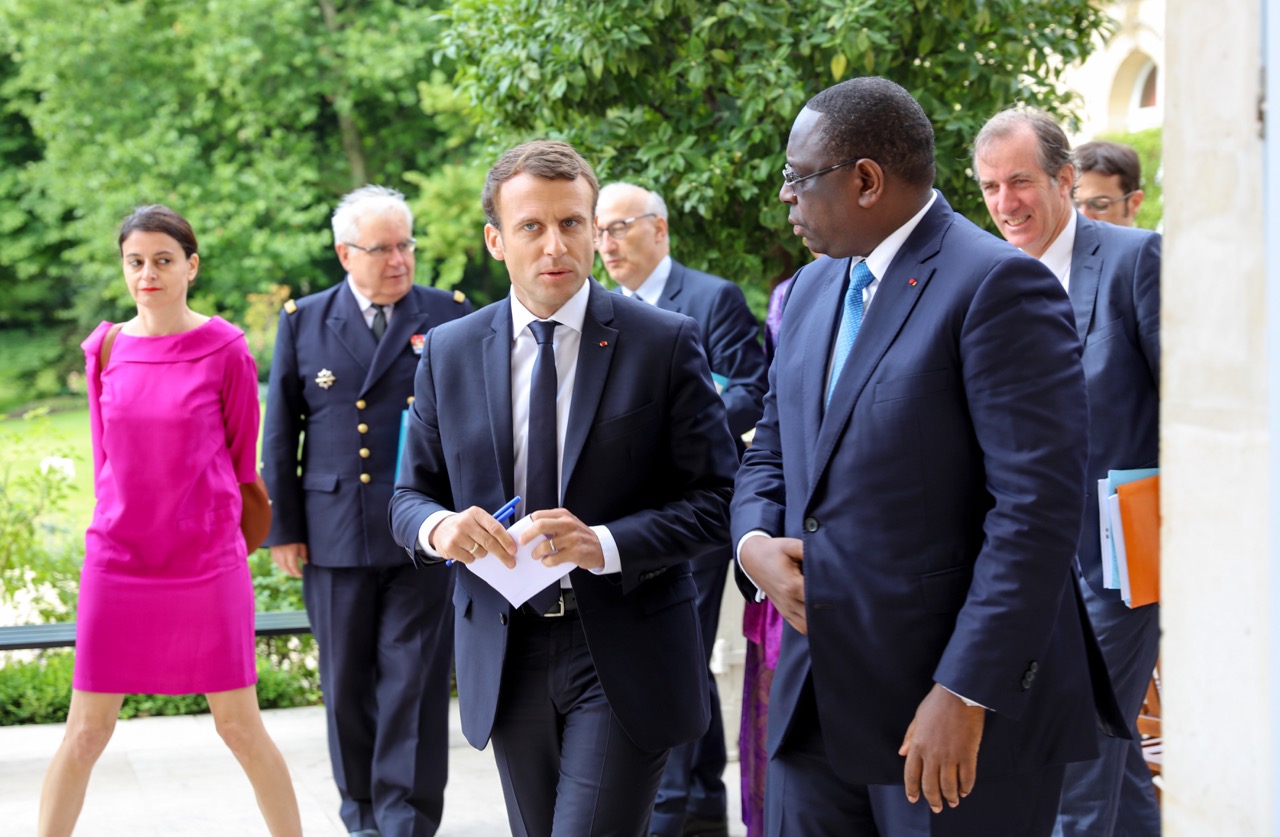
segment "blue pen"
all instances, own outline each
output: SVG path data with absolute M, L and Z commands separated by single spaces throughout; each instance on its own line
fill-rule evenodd
M 502 524 L 504 520 L 514 516 L 516 506 L 520 503 L 521 497 L 516 495 L 493 514 L 493 518 Z M 445 565 L 450 566 L 454 563 L 454 559 L 448 559 Z

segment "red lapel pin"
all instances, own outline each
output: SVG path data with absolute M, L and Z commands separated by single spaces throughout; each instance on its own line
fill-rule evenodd
M 915 278 L 911 278 L 907 281 L 910 286 L 914 286 L 917 284 L 917 280 Z
M 608 346 L 608 341 L 600 341 L 599 344 L 600 347 L 603 348 Z

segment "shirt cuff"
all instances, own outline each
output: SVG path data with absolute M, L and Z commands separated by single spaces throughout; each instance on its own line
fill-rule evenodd
M 419 546 L 424 553 L 432 557 L 443 558 L 443 555 L 432 547 L 429 541 L 429 536 L 444 519 L 457 513 L 445 510 L 440 510 L 429 515 L 421 526 L 418 535 Z
M 744 575 L 752 584 L 756 588 L 755 603 L 763 602 L 767 598 L 759 586 L 741 564 L 740 555 L 743 544 L 746 540 L 755 537 L 772 537 L 769 533 L 763 530 L 750 530 L 740 538 L 735 549 L 735 559 Z
M 977 702 L 963 696 L 942 684 L 939 684 L 950 693 L 961 699 L 964 704 L 969 707 L 979 707 L 985 709 L 989 708 Z
M 619 551 L 615 540 L 608 528 L 602 525 L 589 527 L 598 537 L 604 558 L 604 567 L 588 570 L 595 575 L 602 575 L 621 572 L 621 564 Z

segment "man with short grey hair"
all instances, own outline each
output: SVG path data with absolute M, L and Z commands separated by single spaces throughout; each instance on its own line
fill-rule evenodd
M 1159 809 L 1135 724 L 1157 659 L 1159 642 L 1159 604 L 1128 608 L 1117 590 L 1104 588 L 1096 485 L 1112 470 L 1156 467 L 1159 431 L 1159 330 L 1161 237 L 1155 233 L 1097 222 L 1075 212 L 1071 203 L 1075 172 L 1066 135 L 1054 120 L 1037 110 L 1010 109 L 994 116 L 981 130 L 974 142 L 974 170 L 990 215 L 1006 239 L 1051 269 L 1068 291 L 1081 341 L 1089 410 L 1088 461 L 1086 511 L 1078 545 L 1079 587 L 1104 656 L 1112 686 L 1133 740 L 1099 736 L 1100 758 L 1068 765 L 1055 835 L 1159 835 Z
M 447 768 L 452 616 L 449 600 L 453 577 L 445 566 L 415 568 L 393 541 L 386 518 L 394 483 L 401 416 L 412 399 L 413 379 L 427 331 L 471 311 L 463 295 L 414 285 L 413 215 L 400 192 L 371 184 L 344 196 L 333 216 L 334 249 L 347 274 L 344 282 L 299 300 L 289 300 L 281 313 L 264 422 L 263 473 L 273 504 L 273 524 L 267 541 L 274 561 L 288 575 L 302 578 L 306 609 L 317 641 L 333 774 L 341 796 L 340 815 L 349 832 L 363 836 L 434 835 L 440 824 Z
M 620 285 L 621 292 L 662 308 L 685 314 L 698 322 L 702 343 L 727 412 L 729 427 L 742 452 L 742 435 L 752 430 L 760 417 L 767 384 L 767 368 L 756 322 L 739 287 L 731 281 L 689 268 L 671 258 L 667 208 L 659 193 L 628 183 L 611 183 L 601 189 L 596 210 L 595 244 L 612 279 Z M 659 837 L 727 837 L 727 800 L 721 777 L 727 761 L 716 679 L 709 674 L 712 721 L 703 738 L 674 748 L 662 778 L 649 831 Z M 732 550 L 728 543 L 692 561 L 706 661 L 710 662 Z

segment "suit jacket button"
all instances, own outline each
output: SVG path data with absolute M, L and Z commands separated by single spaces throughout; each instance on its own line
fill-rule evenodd
M 368 425 L 362 422 L 357 425 L 357 429 L 360 434 L 364 434 L 368 432 Z
M 356 402 L 355 406 L 360 410 L 364 410 L 367 406 L 365 399 L 361 399 Z
M 361 448 L 359 451 L 359 457 L 368 459 L 371 454 L 370 449 L 366 448 Z
M 808 533 L 813 533 L 819 530 L 819 523 L 815 518 L 809 517 L 804 520 L 803 525 L 804 531 Z
M 505 626 L 508 622 L 508 618 L 506 614 L 500 614 L 499 617 L 500 624 Z
M 361 473 L 359 479 L 362 484 L 368 484 L 371 482 L 371 478 L 370 474 L 366 473 Z

